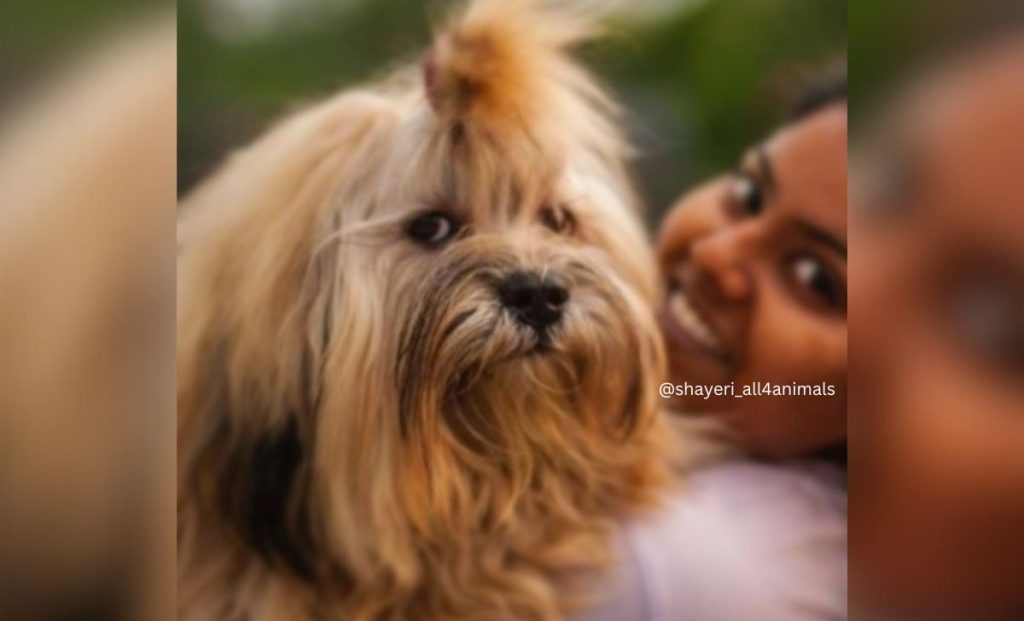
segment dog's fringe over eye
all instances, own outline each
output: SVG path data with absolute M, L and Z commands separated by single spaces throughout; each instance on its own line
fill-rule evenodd
M 406 233 L 411 240 L 430 248 L 437 248 L 452 240 L 462 229 L 461 223 L 452 215 L 442 211 L 432 211 L 415 216 L 406 226 Z

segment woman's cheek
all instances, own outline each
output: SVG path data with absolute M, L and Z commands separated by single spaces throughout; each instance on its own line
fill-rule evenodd
M 745 363 L 735 379 L 738 393 L 747 384 L 768 382 L 790 386 L 794 383 L 822 387 L 823 395 L 793 396 L 766 395 L 739 399 L 726 420 L 757 453 L 773 456 L 783 456 L 822 447 L 840 439 L 845 432 L 846 365 L 846 323 L 803 307 L 779 287 L 763 280 L 749 326 Z
M 751 381 L 805 382 L 813 383 L 845 375 L 847 364 L 847 344 L 846 323 L 840 317 L 831 317 L 804 305 L 771 272 L 767 266 L 763 266 L 754 273 L 758 285 L 747 333 L 746 360 L 741 374 Z

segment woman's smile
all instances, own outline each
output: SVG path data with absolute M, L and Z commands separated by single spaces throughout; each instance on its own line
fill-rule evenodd
M 664 334 L 674 355 L 682 354 L 704 358 L 724 368 L 730 367 L 734 357 L 735 331 L 726 325 L 727 315 L 703 295 L 692 267 L 684 259 L 669 275 L 666 286 L 666 295 L 658 316 Z
M 665 320 L 667 332 L 681 346 L 714 356 L 721 359 L 725 358 L 724 347 L 720 338 L 714 331 L 691 301 L 690 296 L 680 288 L 670 290 L 666 305 Z

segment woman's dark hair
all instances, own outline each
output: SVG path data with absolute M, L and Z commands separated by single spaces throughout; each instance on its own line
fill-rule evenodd
M 847 77 L 845 73 L 832 73 L 811 82 L 796 99 L 790 110 L 788 117 L 789 122 L 797 121 L 831 105 L 847 102 Z

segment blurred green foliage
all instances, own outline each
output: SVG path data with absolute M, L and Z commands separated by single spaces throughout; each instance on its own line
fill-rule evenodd
M 671 200 L 695 182 L 733 166 L 744 148 L 767 135 L 783 116 L 791 96 L 822 69 L 845 59 L 847 7 L 845 0 L 712 0 L 701 3 L 664 1 L 679 8 L 659 11 L 657 19 L 632 19 L 627 11 L 612 24 L 612 36 L 583 50 L 583 56 L 626 105 L 631 133 L 641 150 L 636 169 L 643 193 L 650 205 L 652 223 Z M 209 0 L 183 0 L 179 5 L 179 187 L 184 192 L 211 169 L 229 150 L 240 145 L 281 114 L 347 85 L 367 81 L 399 63 L 417 58 L 429 41 L 431 18 L 445 5 L 414 0 L 335 0 L 339 5 L 304 3 L 319 8 L 303 19 L 283 20 L 280 26 L 245 36 L 225 34 L 223 18 L 211 19 Z
M 851 99 L 855 102 L 851 109 L 851 123 L 855 131 L 893 96 L 897 96 L 914 78 L 980 45 L 984 45 L 1007 33 L 1019 38 L 1024 19 L 1024 2 L 1018 0 L 858 0 L 849 6 L 849 31 L 853 45 L 849 55 Z
M 888 0 L 858 0 L 849 9 L 849 30 L 851 39 L 857 43 L 850 48 L 849 63 L 852 68 L 849 78 L 851 97 L 859 104 L 851 110 L 851 117 L 862 116 L 869 100 L 892 85 L 910 50 L 920 47 L 923 30 L 917 9 L 921 9 L 921 3 L 914 0 L 895 2 Z

